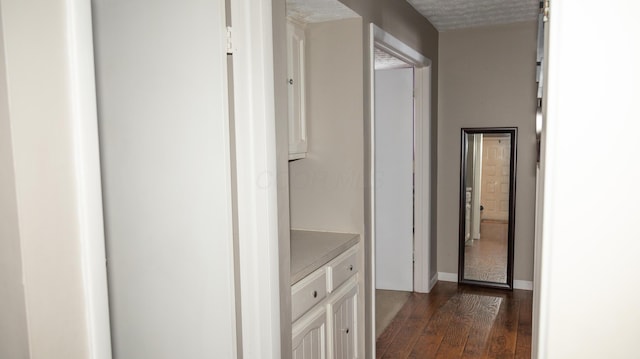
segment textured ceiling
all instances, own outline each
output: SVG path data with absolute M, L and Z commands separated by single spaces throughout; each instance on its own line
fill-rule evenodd
M 288 17 L 303 23 L 314 23 L 359 17 L 356 13 L 341 3 L 337 0 L 287 0 L 286 3 Z
M 535 20 L 539 11 L 539 0 L 406 0 L 424 16 L 440 31 L 491 25 L 503 24 L 531 20 Z
M 374 48 L 375 68 L 377 70 L 404 68 L 413 67 L 405 62 L 384 51 L 377 48 Z

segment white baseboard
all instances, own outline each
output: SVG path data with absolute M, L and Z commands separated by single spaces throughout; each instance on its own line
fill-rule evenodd
M 514 280 L 513 287 L 514 285 L 514 289 L 528 290 L 531 291 L 533 290 L 533 282 L 531 281 L 518 280 Z
M 429 285 L 429 292 L 431 291 L 437 282 L 439 277 L 438 273 L 436 271 L 430 280 Z
M 439 272 L 437 273 L 438 277 L 438 280 L 442 281 L 451 282 L 458 282 L 458 274 L 456 273 Z
M 458 273 L 437 272 L 437 280 L 449 282 L 458 282 Z M 513 284 L 514 289 L 527 290 L 533 290 L 533 281 L 515 280 Z

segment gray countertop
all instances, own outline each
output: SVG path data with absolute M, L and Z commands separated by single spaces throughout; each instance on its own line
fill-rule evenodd
M 310 231 L 302 230 L 291 230 L 291 283 L 292 285 L 330 261 L 355 244 L 359 242 L 359 234 Z

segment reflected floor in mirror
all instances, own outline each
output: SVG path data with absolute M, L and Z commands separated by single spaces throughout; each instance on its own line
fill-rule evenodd
M 469 240 L 465 245 L 465 279 L 477 280 L 495 282 L 506 283 L 507 279 L 507 262 L 508 252 L 507 248 L 508 230 L 508 223 L 504 221 L 482 221 L 480 227 L 481 238 L 477 240 Z
M 520 290 L 508 291 L 460 285 L 456 283 L 438 282 L 429 294 L 412 293 L 402 308 L 376 341 L 376 358 L 388 358 L 392 359 L 407 358 L 519 358 L 526 359 L 531 358 L 532 292 Z

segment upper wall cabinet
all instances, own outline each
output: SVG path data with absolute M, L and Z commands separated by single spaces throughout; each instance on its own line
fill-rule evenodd
M 289 161 L 306 157 L 308 147 L 305 102 L 305 35 L 303 25 L 291 20 L 287 20 L 287 26 L 288 90 L 288 110 L 289 132 Z

